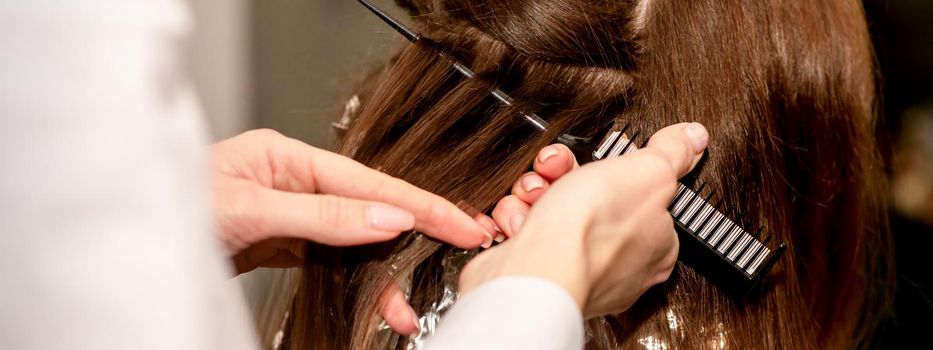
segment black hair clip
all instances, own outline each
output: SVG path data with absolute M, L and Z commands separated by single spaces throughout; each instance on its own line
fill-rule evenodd
M 750 233 L 728 217 L 721 208 L 722 202 L 711 204 L 712 191 L 704 192 L 705 184 L 695 191 L 680 182 L 678 189 L 668 209 L 672 216 L 681 242 L 681 253 L 679 258 L 715 282 L 729 285 L 744 291 L 751 290 L 767 273 L 784 252 L 786 244 L 782 243 L 776 247 L 769 246 L 772 235 L 761 241 L 762 228 Z M 568 146 L 573 150 L 581 164 L 626 154 L 637 150 L 634 140 L 639 136 L 636 132 L 631 138 L 626 135 L 627 125 L 616 122 L 599 144 L 593 138 L 562 134 L 557 141 Z M 365 0 L 357 0 L 412 43 L 422 40 L 421 35 Z M 466 66 L 443 52 L 438 52 L 439 56 L 449 61 L 454 69 L 467 78 L 474 78 L 476 74 Z M 523 118 L 539 131 L 546 131 L 550 124 L 536 114 L 519 111 Z M 514 100 L 499 88 L 492 88 L 489 93 L 505 106 L 513 106 Z

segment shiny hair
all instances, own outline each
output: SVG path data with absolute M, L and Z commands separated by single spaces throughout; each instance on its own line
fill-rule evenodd
M 745 226 L 761 224 L 789 247 L 757 294 L 739 295 L 722 290 L 689 267 L 679 263 L 669 282 L 652 289 L 627 312 L 588 321 L 592 331 L 591 348 L 651 346 L 673 348 L 781 348 L 808 349 L 866 347 L 891 285 L 890 240 L 885 211 L 883 166 L 876 138 L 878 106 L 874 58 L 862 6 L 858 0 L 694 0 L 688 1 L 546 0 L 401 0 L 427 40 L 404 47 L 360 92 L 362 106 L 338 149 L 345 155 L 440 195 L 470 211 L 488 211 L 528 167 L 536 153 L 563 132 L 591 135 L 617 117 L 645 135 L 673 123 L 695 121 L 704 124 L 711 134 L 707 157 L 685 182 L 703 181 L 740 214 L 736 219 Z M 399 347 L 377 340 L 379 291 L 399 277 L 411 274 L 411 304 L 421 313 L 440 295 L 441 259 L 452 252 L 452 247 L 410 234 L 391 242 L 363 247 L 335 249 L 308 243 L 306 258 L 286 327 L 285 349 L 315 349 Z M 477 72 L 477 79 L 462 79 L 437 53 L 439 49 L 461 60 Z M 548 132 L 537 132 L 518 117 L 518 110 L 534 112 L 551 122 Z M 515 106 L 503 107 L 487 95 L 493 85 L 501 88 L 517 100 Z

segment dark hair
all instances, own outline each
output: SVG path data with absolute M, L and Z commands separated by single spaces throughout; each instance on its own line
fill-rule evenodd
M 711 133 L 707 159 L 687 182 L 703 181 L 742 214 L 737 218 L 742 225 L 761 224 L 789 247 L 758 294 L 743 297 L 724 292 L 687 266 L 678 265 L 669 282 L 651 291 L 624 314 L 589 321 L 593 331 L 592 347 L 605 347 L 665 344 L 671 348 L 848 348 L 866 345 L 891 283 L 890 240 L 886 223 L 882 163 L 875 136 L 877 113 L 874 60 L 861 4 L 856 0 L 685 1 L 479 0 L 436 1 L 406 0 L 399 3 L 410 11 L 426 41 L 403 48 L 361 95 L 363 107 L 340 146 L 341 153 L 438 194 L 470 210 L 488 211 L 527 168 L 538 149 L 553 141 L 559 133 L 591 134 L 614 118 L 621 118 L 635 129 L 647 134 L 673 123 L 691 121 L 703 123 Z M 378 296 L 381 289 L 397 277 L 413 273 L 411 303 L 420 312 L 439 296 L 440 259 L 452 250 L 446 245 L 409 235 L 387 244 L 337 250 L 310 244 L 288 325 L 286 348 L 370 348 L 383 345 L 376 338 Z M 479 77 L 464 80 L 436 55 L 440 49 L 469 64 Z M 537 132 L 518 117 L 517 109 L 536 113 L 552 123 L 548 132 Z M 514 97 L 517 105 L 503 108 L 487 95 L 491 86 L 499 86 Z

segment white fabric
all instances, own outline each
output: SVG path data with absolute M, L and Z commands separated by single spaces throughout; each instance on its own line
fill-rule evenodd
M 210 230 L 202 124 L 186 74 L 186 50 L 190 21 L 184 2 L 172 0 L 96 0 L 92 1 L 16 0 L 0 2 L 0 208 L 0 349 L 256 349 L 256 341 L 238 285 L 228 281 L 232 271 Z
M 486 283 L 462 297 L 458 302 L 442 319 L 434 335 L 426 341 L 423 350 L 476 349 L 519 349 L 552 350 L 582 349 L 584 344 L 584 332 L 582 316 L 577 305 L 566 291 L 555 283 L 535 277 L 502 277 Z
M 256 349 L 257 344 L 239 286 L 227 281 L 232 272 L 210 231 L 202 126 L 184 66 L 189 22 L 183 3 L 169 0 L 126 1 L 122 0 L 70 1 L 26 0 L 0 2 L 0 223 L 0 349 Z M 507 278 L 487 284 L 464 298 L 447 316 L 429 346 L 433 349 L 576 349 L 582 347 L 582 320 L 572 300 L 557 286 L 531 278 Z

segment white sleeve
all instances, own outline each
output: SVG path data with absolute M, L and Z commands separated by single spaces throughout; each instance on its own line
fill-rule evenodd
M 582 349 L 584 344 L 583 319 L 578 307 L 566 291 L 555 283 L 535 277 L 502 277 L 486 283 L 467 294 L 444 316 L 433 336 L 427 340 L 422 350 L 457 349 L 525 349 L 548 350 Z
M 0 2 L 0 190 L 0 349 L 256 349 L 250 318 L 237 285 L 229 281 L 231 270 L 211 230 L 203 130 L 194 95 L 187 80 L 185 47 L 190 25 L 184 2 L 175 0 L 101 0 L 81 1 L 30 0 Z

